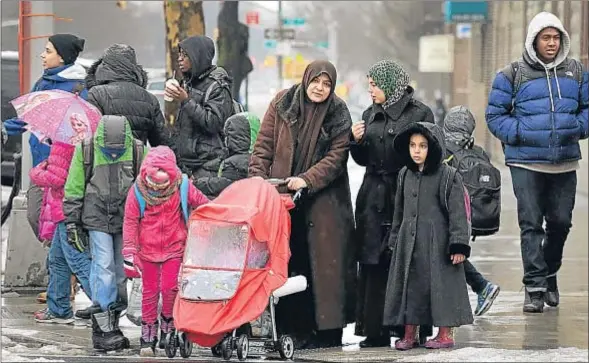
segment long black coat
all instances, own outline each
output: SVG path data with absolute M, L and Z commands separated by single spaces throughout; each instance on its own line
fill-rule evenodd
M 445 150 L 442 130 L 438 126 L 428 123 L 420 123 L 412 126 L 397 137 L 394 144 L 402 160 L 407 160 L 407 171 L 400 173 L 399 184 L 395 198 L 395 210 L 389 244 L 393 248 L 385 301 L 384 324 L 389 326 L 412 325 L 430 325 L 446 327 L 454 327 L 472 323 L 473 319 L 467 291 L 463 264 L 453 265 L 449 255 L 460 253 L 468 257 L 470 253 L 469 240 L 469 227 L 466 212 L 463 186 L 460 174 L 452 171 L 451 167 L 441 163 Z M 428 139 L 428 154 L 423 172 L 418 172 L 416 164 L 409 159 L 409 136 L 417 131 Z
M 365 122 L 366 128 L 365 134 L 360 143 L 351 142 L 351 154 L 356 163 L 366 167 L 365 175 L 356 200 L 356 211 L 355 215 L 359 253 L 359 262 L 366 264 L 378 264 L 383 239 L 388 231 L 392 218 L 397 176 L 398 172 L 403 166 L 393 148 L 393 141 L 396 135 L 409 124 L 415 122 L 434 122 L 434 116 L 430 108 L 413 98 L 413 89 L 409 86 L 407 91 L 402 99 L 385 110 L 379 105 L 372 105 L 363 114 L 362 118 Z

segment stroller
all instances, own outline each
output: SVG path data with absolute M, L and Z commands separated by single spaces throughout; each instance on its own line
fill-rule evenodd
M 303 192 L 299 190 L 293 197 L 279 194 L 275 186 L 284 182 L 275 180 L 270 182 L 259 178 L 250 178 L 238 181 L 229 186 L 213 201 L 196 209 L 191 215 L 189 222 L 189 232 L 184 257 L 179 276 L 179 292 L 174 305 L 174 320 L 179 333 L 178 343 L 183 357 L 187 357 L 186 353 L 193 342 L 203 347 L 211 347 L 213 355 L 229 360 L 236 349 L 239 360 L 245 360 L 248 356 L 250 340 L 263 342 L 263 349 L 268 352 L 278 352 L 282 359 L 292 359 L 294 352 L 294 340 L 288 335 L 278 336 L 275 322 L 274 305 L 277 301 L 277 297 L 303 291 L 307 288 L 306 279 L 302 276 L 293 277 L 287 284 L 288 264 L 290 257 L 289 243 L 291 222 L 289 211 Z M 271 323 L 271 335 L 254 337 L 251 329 L 242 329 L 251 322 L 269 314 Z

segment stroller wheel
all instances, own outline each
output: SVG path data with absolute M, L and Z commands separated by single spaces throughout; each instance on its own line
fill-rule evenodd
M 294 342 L 292 338 L 288 335 L 284 335 L 280 337 L 279 341 L 278 350 L 281 358 L 289 360 L 293 358 L 294 354 Z
M 185 333 L 181 333 L 179 334 L 178 343 L 181 357 L 184 358 L 189 358 L 191 355 L 193 347 L 192 342 L 187 338 Z
M 222 343 L 220 343 L 212 347 L 211 348 L 211 353 L 212 353 L 214 357 L 222 357 Z
M 238 339 L 237 344 L 237 355 L 238 359 L 242 361 L 246 360 L 249 352 L 249 340 L 247 335 L 246 334 L 242 334 Z
M 228 360 L 230 360 L 232 356 L 233 352 L 232 341 L 232 337 L 228 335 L 221 343 L 221 350 L 223 359 Z
M 178 343 L 176 334 L 167 334 L 166 338 L 165 347 L 165 351 L 168 358 L 174 358 L 176 354 L 178 346 Z

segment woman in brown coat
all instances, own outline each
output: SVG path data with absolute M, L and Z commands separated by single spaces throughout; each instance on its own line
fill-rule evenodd
M 327 61 L 315 61 L 306 68 L 302 82 L 277 94 L 265 115 L 251 158 L 249 170 L 250 176 L 260 176 L 264 178 L 288 178 L 287 188 L 291 191 L 306 187 L 307 193 L 291 214 L 292 220 L 290 247 L 289 276 L 305 275 L 309 283 L 307 291 L 282 298 L 277 307 L 277 324 L 280 331 L 294 336 L 296 347 L 309 349 L 341 346 L 342 328 L 353 320 L 356 267 L 354 259 L 353 241 L 354 223 L 347 168 L 351 119 L 347 106 L 334 92 L 337 76 L 335 67 Z

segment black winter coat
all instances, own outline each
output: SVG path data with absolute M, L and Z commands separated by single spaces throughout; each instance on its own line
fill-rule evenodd
M 469 240 L 470 234 L 465 205 L 463 183 L 460 175 L 456 170 L 441 162 L 445 151 L 443 132 L 437 125 L 426 123 L 419 123 L 411 126 L 397 137 L 394 143 L 400 159 L 406 161 L 407 171 L 400 173 L 395 199 L 394 216 L 388 244 L 392 251 L 385 301 L 384 324 L 390 326 L 417 325 L 432 325 L 440 327 L 455 327 L 472 323 L 473 319 L 465 279 L 463 264 L 453 265 L 450 258 L 451 254 L 464 254 L 467 258 L 470 253 Z M 409 156 L 409 137 L 417 132 L 428 138 L 428 153 L 423 172 L 418 171 L 417 166 Z
M 182 102 L 174 126 L 174 143 L 173 148 L 176 154 L 179 165 L 184 172 L 195 177 L 216 175 L 215 160 L 223 156 L 223 129 L 226 119 L 234 113 L 231 91 L 232 80 L 223 68 L 211 65 L 214 54 L 214 44 L 207 37 L 192 37 L 180 42 L 180 48 L 185 51 L 190 59 L 192 66 L 191 72 L 185 74 L 183 85 L 190 97 Z M 210 84 L 214 84 L 209 97 L 205 103 L 205 95 Z
M 147 73 L 138 65 L 134 64 L 124 57 L 119 57 L 115 54 L 100 59 L 91 66 L 87 73 L 86 83 L 88 90 L 88 101 L 99 109 L 103 115 L 111 115 L 124 116 L 130 123 L 134 138 L 141 140 L 146 145 L 148 140 L 152 147 L 169 144 L 169 138 L 165 126 L 165 121 L 160 106 L 156 97 L 145 89 L 148 81 Z
M 409 87 L 403 98 L 385 110 L 379 105 L 374 104 L 364 112 L 362 118 L 365 122 L 366 126 L 365 134 L 360 143 L 351 142 L 351 154 L 356 163 L 366 167 L 364 179 L 357 196 L 355 216 L 359 251 L 358 259 L 361 263 L 370 264 L 378 264 L 383 240 L 390 228 L 393 213 L 394 197 L 398 172 L 404 165 L 393 148 L 393 140 L 399 132 L 413 122 L 434 122 L 434 117 L 430 108 L 419 101 L 413 99 L 413 89 Z

